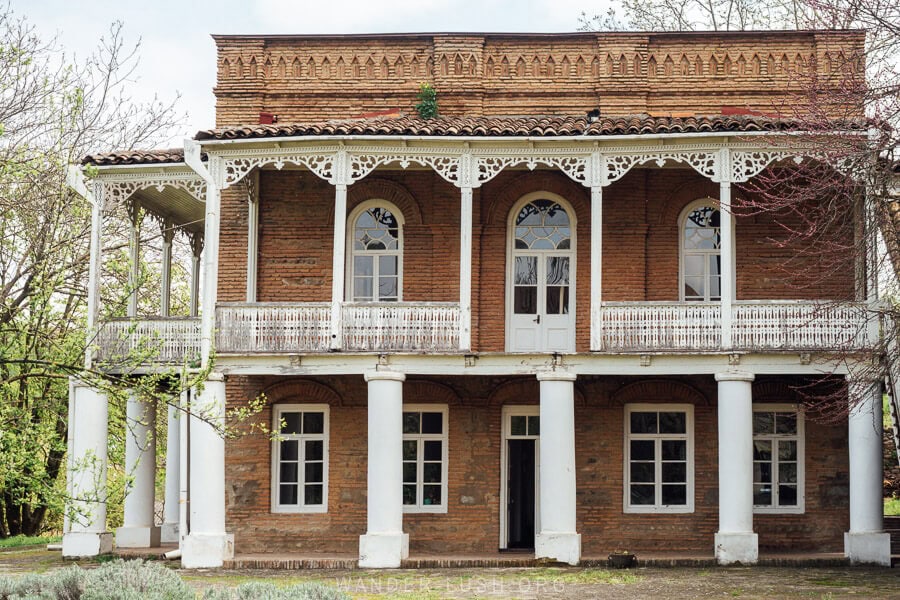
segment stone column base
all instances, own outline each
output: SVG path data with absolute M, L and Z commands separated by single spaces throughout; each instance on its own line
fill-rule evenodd
M 93 532 L 71 532 L 64 534 L 62 542 L 62 556 L 65 558 L 78 558 L 91 557 L 111 553 L 113 548 L 113 534 L 109 532 L 91 533 Z
M 161 535 L 160 527 L 154 526 L 152 527 L 120 527 L 115 530 L 115 543 L 117 548 L 143 548 L 160 547 Z
M 845 532 L 844 536 L 845 546 L 845 555 L 854 564 L 866 563 L 889 567 L 891 566 L 891 551 L 890 534 L 882 532 L 871 532 L 859 533 Z
M 576 533 L 548 532 L 540 532 L 535 537 L 535 559 L 549 559 L 575 566 L 580 562 L 581 552 L 581 535 Z
M 161 543 L 179 543 L 180 539 L 179 532 L 179 525 L 176 521 L 175 523 L 163 523 L 160 529 L 160 539 Z
M 207 534 L 193 533 L 185 536 L 182 545 L 182 556 L 181 563 L 183 568 L 218 568 L 223 566 L 224 561 L 234 558 L 234 534 Z
M 360 536 L 360 547 L 358 564 L 360 568 L 399 568 L 402 560 L 408 558 L 409 536 L 405 533 L 377 533 L 375 534 L 367 534 Z
M 758 563 L 758 534 L 750 532 L 745 533 L 715 533 L 715 554 L 718 564 L 723 565 L 738 563 L 746 565 Z

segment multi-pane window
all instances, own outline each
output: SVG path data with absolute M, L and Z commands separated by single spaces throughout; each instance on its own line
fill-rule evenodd
M 567 212 L 559 203 L 546 199 L 538 199 L 525 204 L 516 216 L 514 227 L 515 234 L 514 245 L 514 313 L 519 314 L 568 314 L 570 289 L 570 256 L 558 255 L 558 251 L 569 251 L 571 247 L 571 224 Z
M 626 406 L 625 421 L 625 487 L 624 508 L 626 512 L 692 512 L 693 505 L 693 407 L 689 405 L 635 405 Z
M 291 404 L 274 406 L 273 430 L 278 432 L 273 441 L 272 512 L 327 512 L 328 440 L 328 405 L 315 405 Z
M 803 512 L 803 457 L 804 453 L 803 416 L 793 405 L 754 405 L 753 420 L 753 503 L 757 512 Z
M 405 512 L 446 512 L 447 478 L 447 406 L 422 405 L 424 406 L 405 406 L 403 414 L 402 467 L 403 482 L 402 491 L 403 504 Z
M 721 299 L 720 285 L 721 281 L 721 244 L 720 213 L 718 209 L 708 205 L 700 205 L 690 210 L 684 220 L 682 232 L 681 262 L 682 272 L 682 299 L 688 301 L 716 301 Z
M 399 301 L 401 297 L 401 268 L 402 246 L 401 228 L 402 222 L 391 209 L 383 205 L 376 205 L 365 209 L 357 215 L 353 223 L 351 249 L 352 272 L 350 278 L 350 298 L 354 301 Z

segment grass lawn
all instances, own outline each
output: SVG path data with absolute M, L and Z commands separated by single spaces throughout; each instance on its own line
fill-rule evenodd
M 59 542 L 61 540 L 61 536 L 29 536 L 20 535 L 1 539 L 0 540 L 0 549 L 9 548 L 15 548 L 25 546 L 42 545 Z
M 900 515 L 900 498 L 893 497 L 895 498 L 884 498 L 884 515 L 889 516 L 895 516 Z

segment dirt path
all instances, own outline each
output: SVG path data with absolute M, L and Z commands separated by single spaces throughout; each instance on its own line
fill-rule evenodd
M 315 581 L 337 586 L 355 598 L 371 599 L 428 600 L 475 598 L 532 599 L 550 600 L 604 598 L 620 600 L 722 598 L 767 599 L 900 599 L 900 569 L 840 568 L 806 568 L 731 567 L 727 568 L 642 568 L 625 571 L 567 568 L 449 569 L 395 570 L 390 571 L 348 570 L 269 571 L 265 570 L 220 570 L 178 571 L 198 592 L 210 587 L 232 587 L 244 582 L 264 580 L 280 585 Z M 38 547 L 0 553 L 0 575 L 10 575 L 63 568 L 73 563 L 61 560 L 60 554 Z M 98 563 L 84 560 L 80 565 L 88 569 Z

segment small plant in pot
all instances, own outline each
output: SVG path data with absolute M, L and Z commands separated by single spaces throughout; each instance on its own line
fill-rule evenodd
M 636 555 L 628 550 L 617 549 L 611 552 L 608 556 L 608 566 L 611 568 L 621 569 L 632 568 L 637 565 Z

